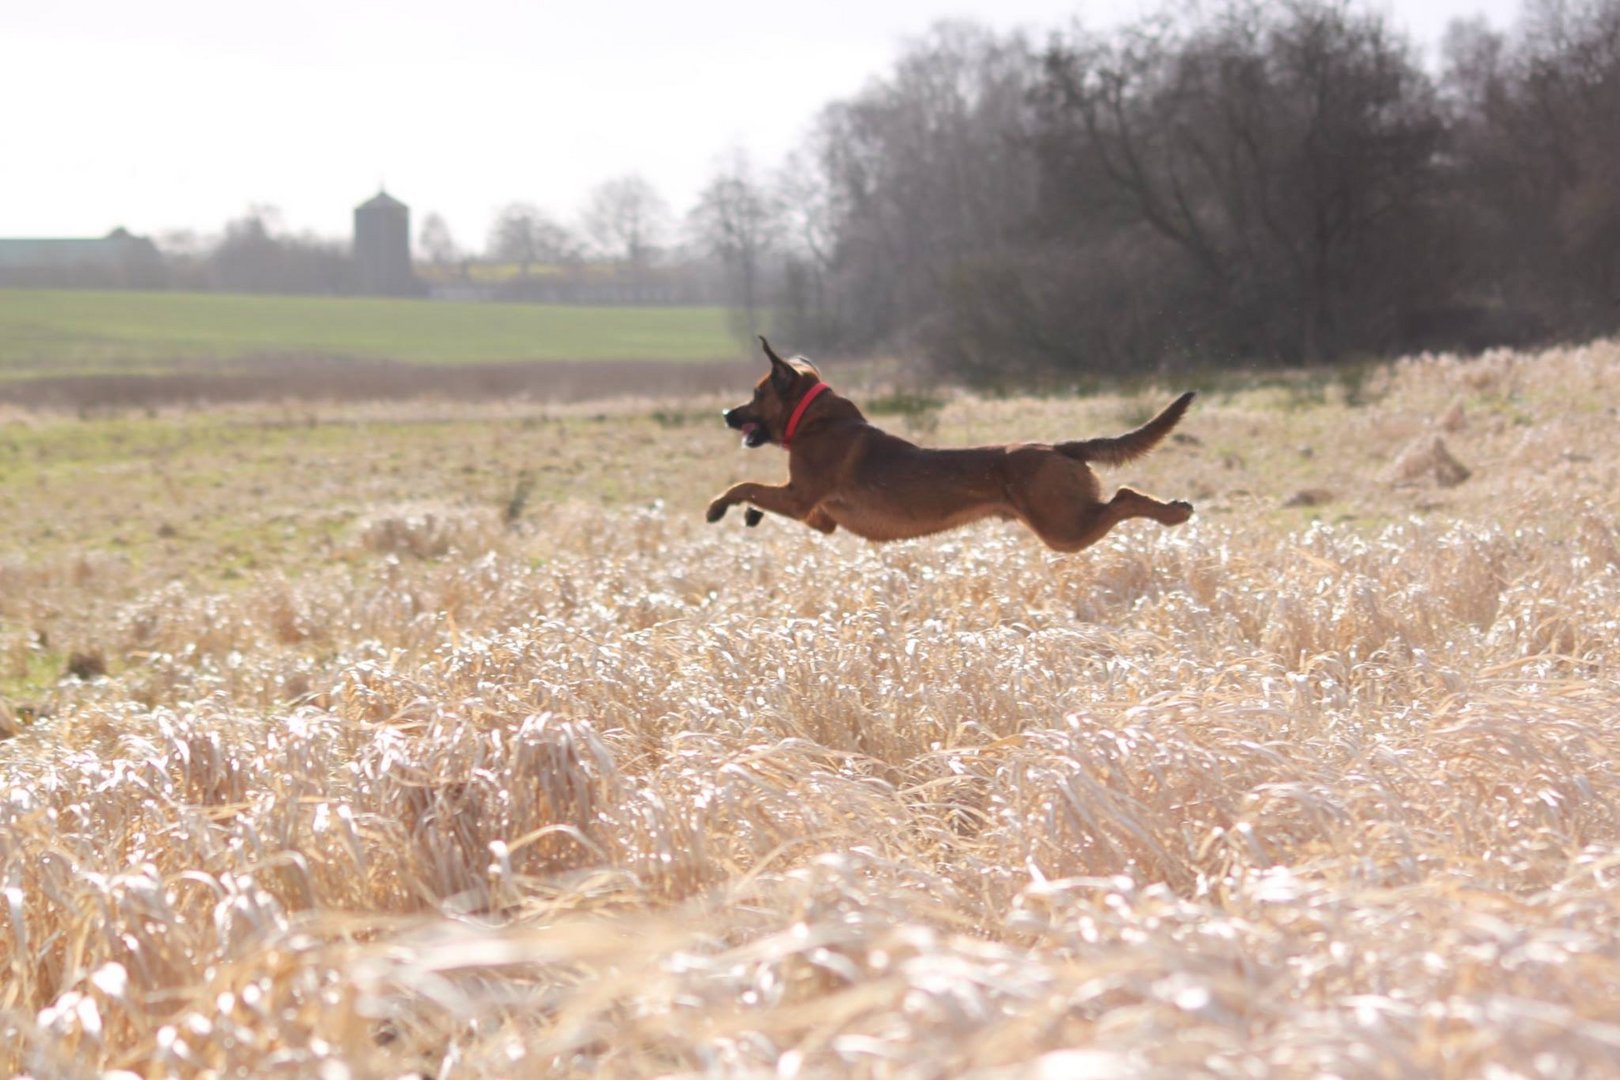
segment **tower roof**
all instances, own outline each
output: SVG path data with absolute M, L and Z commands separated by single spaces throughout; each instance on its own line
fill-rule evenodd
M 390 195 L 386 191 L 380 190 L 377 194 L 356 208 L 357 210 L 380 209 L 409 209 L 403 202 Z

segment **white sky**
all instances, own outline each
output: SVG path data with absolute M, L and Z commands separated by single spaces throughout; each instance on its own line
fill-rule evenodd
M 903 42 L 943 17 L 969 17 L 1000 29 L 1026 28 L 1039 39 L 1076 19 L 1105 28 L 1160 5 L 1142 0 L 960 0 L 602 0 L 570 4 L 544 0 L 293 0 L 248 4 L 233 0 L 0 0 L 0 236 L 101 235 L 117 224 L 143 234 L 188 228 L 211 234 L 254 202 L 275 205 L 287 228 L 346 238 L 353 206 L 385 185 L 412 207 L 414 228 L 430 210 L 443 214 L 461 245 L 480 248 L 497 206 L 528 200 L 570 222 L 594 183 L 633 171 L 645 175 L 678 211 L 684 211 L 722 153 L 739 146 L 770 168 L 797 145 L 819 108 L 888 71 Z M 1500 28 L 1512 24 L 1519 0 L 1378 0 L 1405 30 L 1432 49 L 1451 17 L 1480 14 Z

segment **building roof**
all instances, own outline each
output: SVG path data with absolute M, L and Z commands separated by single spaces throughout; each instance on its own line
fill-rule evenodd
M 121 227 L 103 238 L 28 238 L 0 239 L 0 268 L 58 268 L 92 264 L 112 265 L 120 264 L 133 257 L 156 256 L 156 250 L 148 239 L 133 236 Z
M 378 194 L 358 206 L 356 210 L 383 209 L 408 209 L 407 205 L 390 195 L 386 191 L 380 190 Z

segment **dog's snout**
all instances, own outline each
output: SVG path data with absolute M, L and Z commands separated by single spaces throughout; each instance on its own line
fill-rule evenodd
M 729 409 L 724 411 L 722 415 L 727 426 L 735 429 L 739 429 L 743 426 L 743 421 L 740 415 L 742 411 L 742 407 Z

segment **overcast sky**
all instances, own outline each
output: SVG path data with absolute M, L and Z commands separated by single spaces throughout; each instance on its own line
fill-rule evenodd
M 821 0 L 800 4 L 734 0 L 600 0 L 575 4 L 510 0 L 284 0 L 250 5 L 228 0 L 0 0 L 0 236 L 97 236 L 120 224 L 140 234 L 187 228 L 210 234 L 254 203 L 276 205 L 289 229 L 346 238 L 352 208 L 383 184 L 412 207 L 414 227 L 428 211 L 439 211 L 463 246 L 480 247 L 497 206 L 527 200 L 569 221 L 594 183 L 633 171 L 645 175 L 679 211 L 688 205 L 721 153 L 740 146 L 771 167 L 798 143 L 820 106 L 855 92 L 889 68 L 904 41 L 943 17 L 968 17 L 1000 29 L 1025 28 L 1038 37 L 1074 21 L 1105 28 L 1160 5 L 1137 0 Z M 1519 0 L 1382 0 L 1399 25 L 1431 50 L 1452 17 L 1478 14 L 1505 28 L 1516 15 Z

